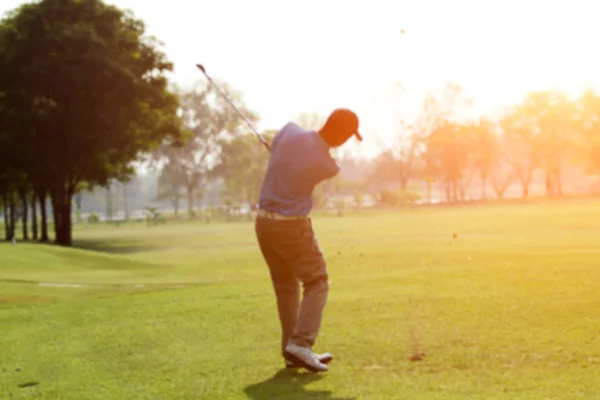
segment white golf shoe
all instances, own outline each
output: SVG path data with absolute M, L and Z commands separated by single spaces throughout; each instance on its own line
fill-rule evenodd
M 312 350 L 308 347 L 299 346 L 294 344 L 288 344 L 284 350 L 283 355 L 286 360 L 286 368 L 289 362 L 296 366 L 303 367 L 312 372 L 324 372 L 328 371 L 328 366 L 322 362 L 319 356 L 324 356 L 322 355 L 318 355 L 312 352 Z M 325 357 L 323 361 L 327 360 L 331 361 L 332 357 L 326 353 Z
M 329 363 L 333 360 L 333 356 L 329 353 L 325 353 L 319 354 L 315 353 L 314 355 L 320 363 L 324 364 L 328 364 Z M 285 367 L 290 369 L 297 368 L 301 368 L 301 365 L 286 359 L 285 362 Z

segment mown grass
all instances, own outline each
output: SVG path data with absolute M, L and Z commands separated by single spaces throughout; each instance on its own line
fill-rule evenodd
M 0 398 L 91 399 L 590 399 L 599 398 L 600 310 L 600 205 L 589 200 L 561 204 L 430 209 L 316 218 L 314 224 L 329 265 L 331 292 L 316 350 L 332 352 L 336 357 L 328 374 L 295 374 L 281 370 L 279 351 L 279 326 L 268 272 L 256 247 L 252 223 L 237 223 L 208 225 L 191 223 L 78 230 L 75 250 L 30 244 L 0 244 Z M 80 286 L 40 286 L 40 283 L 67 283 Z M 421 361 L 410 361 L 412 355 L 425 353 Z

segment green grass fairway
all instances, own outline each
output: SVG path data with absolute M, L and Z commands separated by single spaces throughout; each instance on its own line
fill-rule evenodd
M 0 244 L 0 399 L 121 399 L 126 400 L 149 399 L 420 399 L 522 399 L 600 399 L 600 202 L 573 201 L 562 204 L 429 208 L 398 212 L 367 212 L 341 217 L 316 217 L 313 223 L 329 265 L 331 290 L 316 351 L 330 351 L 336 358 L 327 374 L 294 373 L 283 371 L 279 350 L 279 324 L 269 274 L 258 251 L 252 223 L 206 224 L 184 222 L 154 227 L 136 226 L 76 228 L 76 248 L 68 249 L 32 244 Z M 417 353 L 426 353 L 421 361 L 408 360 Z

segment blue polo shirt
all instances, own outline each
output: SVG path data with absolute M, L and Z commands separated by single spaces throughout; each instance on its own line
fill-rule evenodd
M 264 210 L 290 216 L 307 216 L 313 207 L 312 196 L 314 187 L 322 181 L 335 176 L 339 171 L 339 167 L 329 153 L 330 147 L 315 130 L 306 130 L 293 123 L 288 123 L 274 137 L 271 147 L 271 155 L 261 189 L 258 207 Z

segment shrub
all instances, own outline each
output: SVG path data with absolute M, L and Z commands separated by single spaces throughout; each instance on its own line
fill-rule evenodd
M 380 205 L 387 206 L 397 206 L 402 205 L 413 204 L 421 198 L 420 194 L 414 192 L 398 190 L 382 190 L 378 193 L 377 200 Z

